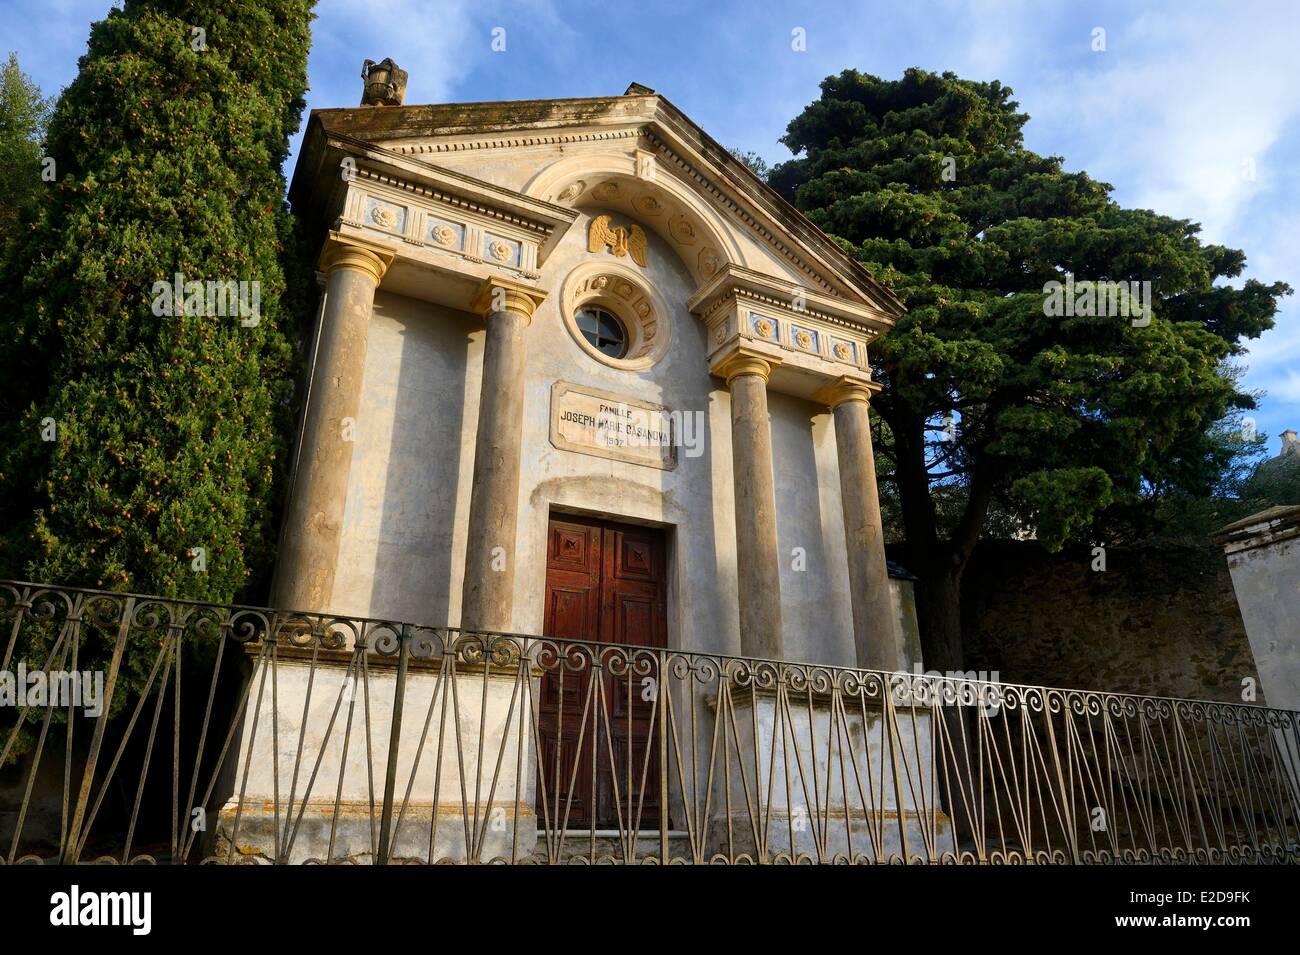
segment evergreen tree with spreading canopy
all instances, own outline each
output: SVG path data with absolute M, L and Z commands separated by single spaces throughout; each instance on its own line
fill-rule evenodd
M 1229 459 L 1214 423 L 1254 404 L 1223 369 L 1245 340 L 1267 331 L 1287 285 L 1249 280 L 1234 288 L 1220 281 L 1241 274 L 1246 256 L 1237 250 L 1201 243 L 1197 224 L 1116 204 L 1110 186 L 1023 147 L 1022 130 L 1027 120 L 1005 86 L 912 69 L 894 81 L 849 70 L 822 82 L 821 96 L 790 123 L 783 141 L 798 157 L 776 167 L 768 180 L 895 291 L 909 308 L 906 317 L 874 347 L 873 365 L 884 392 L 873 401 L 879 472 L 900 506 L 908 569 L 917 575 L 918 612 L 927 667 L 953 670 L 962 666 L 960 588 L 963 570 L 992 515 L 1011 515 L 1053 549 L 1070 540 L 1105 542 L 1148 526 L 1156 504 L 1165 493 L 1209 493 Z M 1069 274 L 1079 281 L 1152 282 L 1151 321 L 1094 314 L 1046 315 L 1045 283 L 1066 281 Z
M 292 347 L 306 278 L 285 200 L 282 167 L 303 109 L 313 0 L 128 0 L 94 26 L 76 78 L 60 97 L 50 123 L 46 150 L 58 176 L 24 217 L 0 267 L 0 364 L 8 378 L 0 397 L 0 576 L 219 601 L 229 601 L 259 585 L 273 555 L 276 488 L 286 457 L 296 353 Z M 172 284 L 179 273 L 185 282 L 257 282 L 259 309 L 200 315 L 197 300 L 161 315 L 158 283 Z

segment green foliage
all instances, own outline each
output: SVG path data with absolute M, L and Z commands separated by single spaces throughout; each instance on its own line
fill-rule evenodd
M 751 151 L 745 151 L 735 148 L 730 148 L 729 153 L 742 163 L 759 179 L 766 180 L 770 173 L 770 168 L 767 162 L 758 153 Z
M 1300 505 L 1300 453 L 1293 448 L 1274 458 L 1261 462 L 1242 485 L 1242 511 L 1233 519 L 1239 519 L 1270 507 Z
M 1207 457 L 1218 476 L 1209 494 L 1195 493 L 1177 486 L 1153 489 L 1151 523 L 1156 533 L 1164 537 L 1203 542 L 1226 525 L 1282 501 L 1272 499 L 1276 496 L 1249 487 L 1253 474 L 1267 466 L 1266 456 L 1267 436 L 1255 434 L 1253 425 L 1242 411 L 1234 410 L 1207 430 Z M 1236 385 L 1244 377 L 1245 368 L 1234 362 L 1226 362 L 1221 368 L 1222 373 Z
M 848 70 L 823 82 L 821 97 L 790 123 L 784 141 L 799 157 L 775 167 L 769 181 L 847 248 L 903 299 L 909 312 L 873 351 L 876 374 L 886 390 L 875 401 L 882 479 L 892 482 L 912 570 L 925 579 L 959 574 L 990 519 L 1034 529 L 1047 544 L 1112 535 L 1151 518 L 1159 493 L 1207 494 L 1225 466 L 1211 428 L 1235 410 L 1254 406 L 1220 366 L 1271 325 L 1284 285 L 1247 280 L 1239 289 L 1216 283 L 1241 274 L 1244 253 L 1199 242 L 1196 224 L 1115 204 L 1108 185 L 1023 147 L 1024 116 L 1006 87 L 913 69 L 894 82 Z M 1120 316 L 1046 314 L 1044 284 L 1068 278 L 1099 282 L 1150 282 L 1154 300 L 1149 325 Z M 954 614 L 947 608 L 942 636 L 922 613 L 923 636 L 937 666 L 952 662 Z
M 1267 442 L 1264 436 L 1248 440 L 1225 427 L 1215 437 L 1232 448 L 1233 463 L 1212 495 L 1201 498 L 1179 493 L 1161 497 L 1159 504 L 1159 524 L 1170 534 L 1185 538 L 1206 538 L 1229 524 L 1272 507 L 1300 505 L 1300 452 L 1293 447 L 1274 457 L 1258 461 Z
M 0 269 L 0 347 L 8 381 L 0 402 L 0 574 L 217 601 L 230 601 L 257 584 L 272 558 L 276 482 L 285 458 L 295 357 L 291 345 L 304 279 L 292 221 L 285 208 L 282 166 L 303 108 L 312 0 L 239 0 L 218 5 L 180 0 L 130 0 L 94 26 L 79 74 L 57 103 L 49 128 L 47 150 L 57 163 L 58 180 L 28 214 Z M 170 282 L 177 272 L 188 280 L 260 282 L 260 316 L 155 315 L 155 282 Z M 197 548 L 203 548 L 204 571 L 194 570 Z
M 1058 551 L 1067 540 L 1076 538 L 1112 500 L 1113 485 L 1107 472 L 1101 467 L 1078 467 L 1072 468 L 1034 470 L 1010 485 L 1013 498 L 1035 502 L 1039 531 L 1039 539 L 1049 551 Z
M 0 178 L 0 247 L 13 231 L 21 211 L 42 188 L 42 144 L 51 105 L 42 96 L 39 86 L 20 68 L 16 54 L 11 52 L 0 72 L 0 168 L 5 172 Z

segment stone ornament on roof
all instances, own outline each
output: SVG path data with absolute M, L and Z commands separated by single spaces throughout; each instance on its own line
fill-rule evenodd
M 408 73 L 397 66 L 391 58 L 386 58 L 378 63 L 369 59 L 364 60 L 361 75 L 365 82 L 360 106 L 400 106 L 404 103 Z

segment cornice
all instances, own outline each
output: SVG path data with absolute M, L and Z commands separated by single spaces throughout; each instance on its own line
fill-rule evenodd
M 329 137 L 354 136 L 370 142 L 406 140 L 389 148 L 394 156 L 410 157 L 492 149 L 624 141 L 641 138 L 668 167 L 741 222 L 819 290 L 869 302 L 883 315 L 895 320 L 904 310 L 899 300 L 861 265 L 836 246 L 814 223 L 758 179 L 661 94 L 635 89 L 624 96 L 452 104 L 371 109 L 351 108 L 314 111 L 309 120 L 308 139 L 319 129 Z
M 401 144 L 390 147 L 393 151 L 408 155 L 418 155 L 448 153 L 486 149 L 519 148 L 592 142 L 605 142 L 639 138 L 644 135 L 645 127 L 632 127 L 621 129 L 545 135 L 479 139 L 471 138 L 460 140 Z
M 385 147 L 343 137 L 332 137 L 327 145 L 340 152 L 352 155 L 357 162 L 356 175 L 383 182 L 447 202 L 470 203 L 480 207 L 484 214 L 494 214 L 541 231 L 571 224 L 577 217 L 577 211 L 469 175 L 463 172 L 404 156 Z
M 729 196 L 709 177 L 688 161 L 663 138 L 655 133 L 652 125 L 644 124 L 623 129 L 500 138 L 471 139 L 401 144 L 389 147 L 394 152 L 411 156 L 452 153 L 484 149 L 502 149 L 595 142 L 642 141 L 675 167 L 686 180 L 693 182 L 715 202 L 737 218 L 804 274 L 817 286 L 833 294 L 839 294 L 835 285 L 822 276 L 818 270 L 786 243 L 782 242 L 777 234 Z
M 1276 545 L 1300 538 L 1300 504 L 1273 507 L 1228 525 L 1213 536 L 1213 540 L 1222 546 L 1230 559 L 1244 552 Z
M 709 164 L 721 174 L 728 188 L 755 208 L 759 214 L 777 224 L 781 234 L 797 241 L 802 251 L 886 315 L 895 319 L 905 312 L 901 301 L 860 263 L 844 252 L 814 223 L 754 174 L 662 95 L 657 95 L 653 132 L 662 142 L 670 142 L 663 136 L 674 137 L 682 148 Z

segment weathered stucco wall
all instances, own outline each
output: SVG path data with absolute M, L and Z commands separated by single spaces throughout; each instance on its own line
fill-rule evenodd
M 740 648 L 735 540 L 728 391 L 707 372 L 705 331 L 684 305 L 697 285 L 668 245 L 651 233 L 647 279 L 669 306 L 672 342 L 662 361 L 639 373 L 605 366 L 583 352 L 563 324 L 559 291 L 568 272 L 591 257 L 585 246 L 588 221 L 600 210 L 587 210 L 546 263 L 540 285 L 552 290 L 528 328 L 514 628 L 525 633 L 542 631 L 547 521 L 553 510 L 582 512 L 664 526 L 669 534 L 669 646 L 738 654 Z M 380 291 L 376 297 L 332 609 L 337 612 L 455 624 L 459 621 L 465 533 L 480 385 L 483 327 L 480 319 Z M 787 658 L 852 666 L 854 655 L 834 428 L 825 407 L 773 392 L 770 403 Z M 551 388 L 560 380 L 705 415 L 706 433 L 699 457 L 679 447 L 677 468 L 663 470 L 555 448 L 550 441 Z
M 1300 709 L 1300 544 L 1300 506 L 1274 507 L 1231 525 L 1215 539 L 1224 546 L 1234 588 L 1261 677 L 1261 682 L 1273 705 L 1289 709 Z
M 1274 705 L 1292 709 L 1300 708 L 1300 638 L 1296 635 L 1300 626 L 1300 538 L 1293 538 L 1274 546 L 1246 552 L 1234 560 L 1231 573 L 1243 617 L 1248 623 L 1263 682 Z
M 1153 545 L 1139 548 L 1106 548 L 1106 571 L 1092 571 L 1093 554 L 1085 550 L 1049 555 L 1035 542 L 983 542 L 976 551 L 963 584 L 966 660 L 969 669 L 997 670 L 1004 681 L 1034 684 L 1242 702 L 1242 679 L 1258 677 L 1222 551 L 1216 546 Z M 1261 688 L 1256 701 L 1265 701 Z

